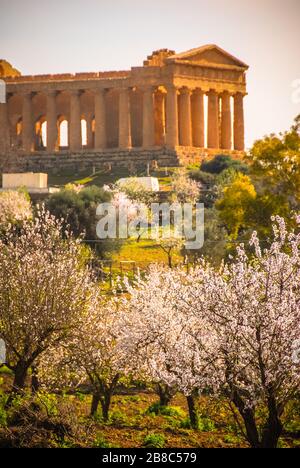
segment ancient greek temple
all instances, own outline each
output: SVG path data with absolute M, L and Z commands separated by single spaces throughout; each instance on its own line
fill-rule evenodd
M 161 164 L 198 160 L 209 154 L 224 152 L 238 154 L 244 150 L 244 120 L 243 99 L 246 94 L 246 75 L 247 65 L 216 45 L 207 45 L 178 54 L 166 48 L 153 52 L 141 66 L 122 71 L 24 76 L 4 60 L 0 60 L 0 79 L 5 82 L 6 103 L 0 103 L 0 153 L 6 156 L 7 164 L 34 169 L 50 169 L 53 164 L 70 168 L 73 163 L 83 167 L 93 163 L 97 166 L 110 162 L 124 164 L 154 160 Z

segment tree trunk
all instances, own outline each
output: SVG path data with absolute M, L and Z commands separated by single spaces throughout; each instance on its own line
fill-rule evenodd
M 15 393 L 22 393 L 22 391 L 25 387 L 26 378 L 27 376 L 28 368 L 26 364 L 22 362 L 21 362 L 16 365 L 14 378 L 12 390 Z
M 112 394 L 110 390 L 107 390 L 104 395 L 101 399 L 102 413 L 103 419 L 106 423 L 108 421 L 109 417 L 109 411 L 111 400 L 111 396 Z
M 243 419 L 245 426 L 247 437 L 249 443 L 252 448 L 259 448 L 260 446 L 259 436 L 256 424 L 254 410 L 251 408 L 247 408 L 243 400 L 240 396 L 237 391 L 235 391 L 232 400 L 234 404 L 238 410 Z
M 36 394 L 39 390 L 39 382 L 37 374 L 37 371 L 35 367 L 32 367 L 31 387 L 32 394 Z
M 264 448 L 277 448 L 278 440 L 282 432 L 283 426 L 279 418 L 278 410 L 274 398 L 270 398 L 268 403 L 268 407 L 269 413 L 267 422 L 262 432 L 262 436 L 261 447 Z
M 240 413 L 244 421 L 245 426 L 247 435 L 247 438 L 252 448 L 259 448 L 260 446 L 259 436 L 258 433 L 254 415 L 252 410 L 250 409 L 246 409 L 248 410 L 242 410 L 244 411 Z
M 263 430 L 262 442 L 261 443 L 261 448 L 276 448 L 278 443 L 279 438 L 282 432 L 282 425 L 280 421 L 279 420 L 277 421 L 273 420 L 271 421 L 269 420 L 266 426 Z
M 188 397 L 187 395 L 187 401 L 188 405 L 190 422 L 193 429 L 198 429 L 199 423 L 198 415 L 196 410 L 195 399 L 193 395 L 189 395 Z
M 90 412 L 90 416 L 94 416 L 97 413 L 98 407 L 100 400 L 100 396 L 97 394 L 93 394 L 92 397 L 91 408 Z
M 25 387 L 26 379 L 29 366 L 25 363 L 25 362 L 22 361 L 18 362 L 14 369 L 14 378 L 12 388 L 8 399 L 5 406 L 8 407 L 10 406 L 15 396 L 18 395 L 22 394 Z
M 170 253 L 168 253 L 168 265 L 171 270 L 172 268 L 172 254 Z
M 166 385 L 161 384 L 157 384 L 157 392 L 159 396 L 160 400 L 159 402 L 160 406 L 168 406 L 170 403 L 174 395 L 175 391 L 170 387 Z
M 90 376 L 91 381 L 95 384 L 97 381 L 97 385 L 95 388 L 95 392 L 93 395 L 91 409 L 91 415 L 95 414 L 97 410 L 99 402 L 101 403 L 102 411 L 102 416 L 104 421 L 108 421 L 109 417 L 109 411 L 111 400 L 113 394 L 120 377 L 120 375 L 116 374 L 109 385 L 102 381 L 98 375 L 94 380 L 92 376 Z

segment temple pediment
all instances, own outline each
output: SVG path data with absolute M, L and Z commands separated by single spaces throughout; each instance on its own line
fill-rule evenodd
M 248 69 L 248 65 L 238 59 L 216 45 L 214 44 L 209 44 L 201 47 L 192 49 L 188 51 L 170 56 L 165 60 L 168 62 L 184 63 L 185 64 L 189 63 L 194 65 L 211 66 L 220 67 L 224 66 L 226 68 L 236 67 L 246 69 Z

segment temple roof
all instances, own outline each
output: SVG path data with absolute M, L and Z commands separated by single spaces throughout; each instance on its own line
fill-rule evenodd
M 170 55 L 165 59 L 167 63 L 173 62 L 182 63 L 188 63 L 197 65 L 214 66 L 237 67 L 247 69 L 249 68 L 247 64 L 238 59 L 215 44 L 209 44 L 196 48 L 192 49 L 182 53 Z

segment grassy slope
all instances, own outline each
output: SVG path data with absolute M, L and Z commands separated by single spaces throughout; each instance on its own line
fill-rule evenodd
M 167 264 L 167 256 L 155 241 L 151 240 L 142 239 L 138 242 L 131 240 L 126 241 L 122 246 L 120 251 L 112 256 L 113 263 L 118 263 L 121 261 L 132 261 L 142 268 L 151 263 L 157 262 Z M 87 186 L 94 185 L 101 186 L 114 183 L 120 178 L 129 176 L 127 169 L 116 169 L 109 173 L 107 172 L 99 171 L 94 174 L 84 173 L 76 177 L 67 173 L 59 175 L 49 175 L 49 185 L 52 186 L 62 187 L 69 183 Z M 158 177 L 161 191 L 169 191 L 170 187 L 171 175 L 177 168 L 160 168 L 151 172 L 151 176 Z M 174 264 L 183 261 L 182 257 L 179 253 L 174 255 Z M 123 265 L 124 270 L 133 268 L 129 265 Z M 136 176 L 145 176 L 146 172 L 141 172 Z
M 167 257 L 166 253 L 162 250 L 155 240 L 147 239 L 142 239 L 138 242 L 134 240 L 129 240 L 125 242 L 118 253 L 113 255 L 111 259 L 115 262 L 120 261 L 126 261 L 130 260 L 135 262 L 141 266 L 146 265 L 150 263 L 167 263 Z M 178 253 L 174 254 L 174 263 L 178 263 L 183 261 L 183 257 Z
M 79 175 L 76 175 L 65 172 L 57 175 L 51 174 L 48 175 L 48 185 L 51 186 L 62 187 L 70 183 L 88 186 L 91 185 L 103 186 L 103 185 L 115 183 L 119 178 L 131 176 L 126 168 L 121 168 L 110 171 L 112 172 L 99 171 L 94 174 L 87 172 L 83 172 Z M 161 190 L 168 190 L 170 182 L 170 176 L 177 168 L 159 168 L 156 170 L 151 172 L 151 176 L 156 177 L 159 179 Z M 137 176 L 147 176 L 146 171 L 135 174 Z

